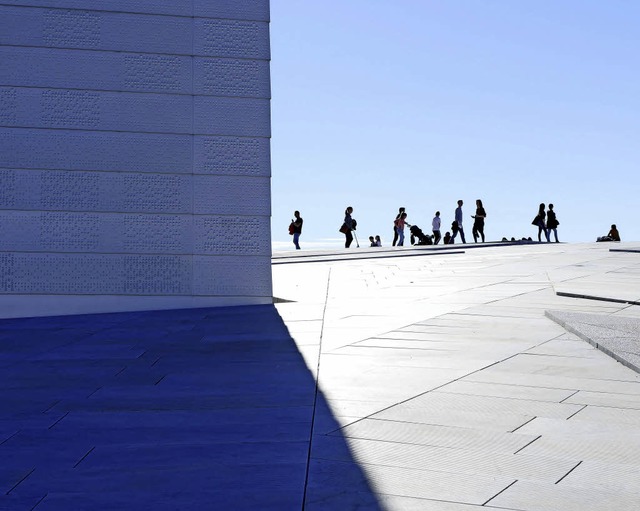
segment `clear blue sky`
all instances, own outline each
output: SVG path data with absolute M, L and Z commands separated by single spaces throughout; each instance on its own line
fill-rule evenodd
M 399 206 L 407 207 L 408 221 L 429 232 L 434 211 L 441 210 L 444 228 L 450 226 L 457 199 L 464 199 L 465 230 L 469 239 L 476 198 L 482 199 L 487 213 L 485 232 L 488 240 L 538 235 L 531 223 L 540 202 L 553 203 L 560 223 L 558 231 L 561 241 L 593 241 L 616 223 L 624 240 L 640 240 L 640 66 L 640 2 L 626 0 L 271 0 L 272 100 L 272 235 L 275 247 L 291 247 L 287 228 L 295 209 L 300 210 L 305 221 L 301 244 L 303 248 L 325 245 L 340 246 L 343 237 L 338 231 L 346 205 L 353 205 L 361 246 L 369 235 L 381 234 L 384 246 L 390 244 L 392 222 Z

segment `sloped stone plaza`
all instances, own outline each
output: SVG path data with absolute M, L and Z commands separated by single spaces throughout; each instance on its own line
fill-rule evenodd
M 640 505 L 640 376 L 636 371 L 639 336 L 640 253 L 613 251 L 609 248 L 639 248 L 635 245 L 594 243 L 435 247 L 275 254 L 272 262 L 276 305 L 0 320 L 0 510 L 199 509 L 470 511 L 481 508 L 531 511 L 637 509 Z

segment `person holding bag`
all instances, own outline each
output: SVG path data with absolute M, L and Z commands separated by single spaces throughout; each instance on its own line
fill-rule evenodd
M 344 221 L 339 231 L 345 234 L 345 248 L 349 248 L 353 240 L 352 230 L 355 230 L 356 226 L 356 221 L 352 217 L 353 208 L 350 206 L 346 208 Z

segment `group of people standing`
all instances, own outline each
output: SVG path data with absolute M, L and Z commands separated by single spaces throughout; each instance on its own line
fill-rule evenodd
M 443 244 L 454 244 L 456 237 L 460 236 L 461 243 L 466 243 L 463 221 L 463 200 L 458 200 L 454 215 L 454 219 L 451 225 L 451 232 L 447 231 L 443 237 L 441 233 L 441 221 L 440 212 L 436 211 L 432 223 L 433 236 L 426 236 L 428 243 L 420 243 L 437 245 L 442 239 Z M 559 223 L 555 213 L 553 204 L 549 204 L 548 209 L 542 202 L 532 224 L 538 227 L 538 242 L 542 241 L 542 234 L 549 243 L 552 231 L 556 242 L 558 242 L 557 230 Z M 406 208 L 400 207 L 393 224 L 394 224 L 392 246 L 403 246 L 405 238 L 405 226 L 414 229 L 422 235 L 422 230 L 408 223 Z M 476 243 L 480 240 L 485 243 L 484 225 L 487 214 L 481 199 L 477 199 L 475 214 L 470 216 L 473 220 L 472 234 Z M 354 240 L 353 232 L 356 230 L 357 222 L 352 216 L 354 207 L 348 206 L 345 211 L 344 220 L 339 231 L 345 235 L 345 248 L 349 248 Z M 296 249 L 300 249 L 299 238 L 302 231 L 303 220 L 299 211 L 295 211 L 294 216 L 289 227 L 289 232 L 293 237 L 293 242 Z M 370 246 L 375 247 L 382 246 L 380 236 L 369 236 Z M 414 231 L 412 229 L 412 244 Z
M 440 212 L 436 211 L 435 215 L 432 221 L 432 228 L 433 236 L 429 237 L 430 243 L 437 245 L 442 239 L 444 244 L 451 244 L 455 243 L 455 239 L 459 234 L 462 243 L 466 243 L 463 225 L 463 211 L 462 213 L 463 200 L 458 200 L 451 229 L 453 234 L 447 231 L 443 238 L 441 232 L 441 223 Z M 400 207 L 393 223 L 393 237 L 392 246 L 403 246 L 405 238 L 405 227 L 416 227 L 407 222 L 408 215 L 405 207 Z M 485 242 L 484 225 L 485 219 L 487 215 L 481 200 L 479 198 L 476 202 L 476 214 L 471 216 L 474 220 L 472 231 L 475 242 L 480 241 Z M 356 227 L 355 219 L 352 218 L 353 208 L 350 206 L 345 209 L 345 215 L 343 223 L 339 230 L 345 235 L 345 248 L 349 248 L 353 241 L 353 236 L 352 232 Z M 374 237 L 370 236 L 371 247 L 381 246 L 380 235 Z
M 455 243 L 455 239 L 459 234 L 462 243 L 466 243 L 466 240 L 463 225 L 463 216 L 462 207 L 464 203 L 463 200 L 458 200 L 454 215 L 454 220 L 451 226 L 451 232 L 447 231 L 443 237 L 441 231 L 441 217 L 440 211 L 436 211 L 432 223 L 432 242 L 435 246 L 442 240 L 444 244 L 451 244 Z M 483 243 L 485 241 L 484 226 L 485 219 L 487 215 L 481 200 L 477 198 L 476 203 L 476 214 L 471 216 L 474 220 L 472 233 L 476 243 L 480 238 Z M 405 208 L 401 207 L 397 216 L 394 222 L 394 229 L 393 246 L 403 246 L 404 240 L 404 229 L 405 225 L 412 226 L 406 222 L 407 214 Z
M 557 232 L 557 228 L 559 224 L 555 213 L 553 204 L 549 204 L 548 211 L 545 211 L 545 204 L 541 202 L 537 215 L 533 218 L 532 225 L 538 226 L 538 242 L 542 241 L 541 237 L 543 232 L 547 242 L 550 242 L 550 236 L 552 230 L 556 241 L 554 242 L 559 242 Z

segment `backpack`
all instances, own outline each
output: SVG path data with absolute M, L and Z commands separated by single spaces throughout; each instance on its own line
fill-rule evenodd
M 291 222 L 289 226 L 288 232 L 289 230 L 289 235 L 293 235 L 295 230 L 295 227 L 294 222 Z

